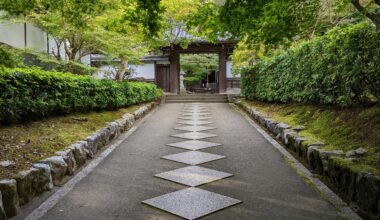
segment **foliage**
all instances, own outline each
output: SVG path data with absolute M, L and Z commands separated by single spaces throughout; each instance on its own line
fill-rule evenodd
M 136 64 L 140 63 L 140 59 L 152 49 L 152 41 L 146 39 L 144 32 L 145 29 L 140 25 L 126 23 L 122 15 L 126 10 L 125 6 L 120 5 L 120 7 L 115 7 L 109 10 L 106 15 L 97 17 L 94 23 L 94 29 L 101 33 L 99 38 L 101 42 L 101 46 L 97 49 L 102 52 L 107 59 L 109 64 L 115 67 L 116 72 L 115 79 L 118 80 L 122 80 L 127 70 L 128 64 Z
M 123 4 L 127 3 L 129 10 L 125 11 L 124 21 L 125 20 L 136 26 L 142 25 L 144 28 L 144 34 L 147 36 L 156 36 L 161 28 L 162 26 L 162 14 L 165 9 L 161 4 L 161 0 L 137 0 L 135 1 L 127 1 L 123 2 Z
M 109 110 L 158 99 L 162 95 L 162 91 L 152 84 L 125 82 L 116 82 L 109 80 L 98 80 L 88 76 L 81 76 L 58 72 L 49 72 L 34 68 L 24 69 L 10 69 L 4 68 L 0 70 L 0 121 L 6 123 L 52 115 L 67 114 L 73 112 L 84 112 L 92 110 L 100 110 L 105 109 Z
M 168 46 L 172 47 L 175 45 L 180 45 L 186 47 L 190 42 L 194 36 L 197 31 L 193 26 L 188 25 L 189 20 L 191 20 L 194 13 L 196 13 L 201 3 L 199 0 L 181 0 L 177 1 L 167 0 L 161 0 L 161 4 L 166 9 L 162 15 L 162 27 L 158 35 L 156 40 L 158 46 Z
M 197 83 L 199 82 L 213 72 L 216 72 L 218 69 L 218 56 L 215 54 L 187 54 L 182 56 L 181 57 L 181 71 L 184 71 L 186 74 L 184 79 L 186 86 L 192 86 Z
M 343 2 L 341 3 L 351 4 L 355 7 L 358 12 L 359 12 L 364 16 L 368 18 L 371 22 L 377 26 L 377 28 L 380 28 L 380 0 L 371 0 L 367 1 L 355 0 L 339 0 Z M 363 1 L 364 3 L 364 4 L 362 3 Z
M 0 9 L 8 12 L 13 15 L 24 15 L 29 13 L 33 10 L 34 10 L 37 5 L 37 0 L 26 0 L 28 1 L 22 0 L 0 0 Z
M 136 43 L 140 46 L 145 42 L 139 37 L 137 43 L 135 36 L 138 31 L 139 35 L 157 33 L 160 26 L 160 13 L 162 13 L 162 8 L 160 4 L 160 0 L 151 1 L 141 0 L 84 0 L 78 1 L 68 0 L 34 0 L 27 3 L 17 0 L 13 1 L 5 0 L 0 0 L 0 6 L 5 5 L 4 10 L 11 15 L 25 15 L 21 19 L 30 22 L 48 32 L 56 43 L 57 47 L 51 50 L 59 60 L 62 60 L 61 54 L 57 52 L 58 48 L 64 48 L 67 58 L 72 61 L 79 61 L 81 57 L 92 53 L 96 53 L 103 48 L 112 49 L 114 53 L 123 53 L 132 47 L 122 47 L 125 45 L 114 46 L 114 42 L 129 42 L 129 46 Z M 139 30 L 125 32 L 125 26 Z M 119 23 L 115 27 L 102 25 L 112 23 L 116 24 L 115 19 Z M 118 33 L 125 37 L 123 39 L 115 33 Z M 115 38 L 110 38 L 110 36 L 115 36 Z M 114 50 L 120 50 L 120 52 Z M 112 27 L 112 29 L 107 28 Z
M 242 77 L 242 91 L 245 96 L 250 99 L 254 99 L 278 102 L 297 102 L 340 105 L 345 106 L 368 102 L 371 99 L 379 100 L 380 96 L 380 40 L 380 32 L 375 30 L 373 26 L 363 23 L 340 28 L 335 28 L 323 36 L 302 44 L 298 46 L 277 54 L 272 57 L 259 62 L 251 68 L 245 70 Z
M 0 43 L 0 66 L 11 67 L 16 67 L 20 65 L 21 62 L 22 64 L 22 59 L 19 51 L 13 50 L 12 49 L 10 46 Z
M 93 22 L 96 17 L 102 15 L 107 10 L 112 7 L 113 0 L 89 0 L 77 1 L 55 0 L 48 0 L 40 3 L 37 11 L 28 14 L 27 19 L 49 33 L 54 39 L 58 47 L 64 47 L 68 59 L 72 61 L 79 61 L 81 57 L 87 55 L 96 51 L 100 44 L 99 38 L 101 35 L 93 27 Z M 59 53 L 55 53 L 58 59 L 62 59 Z
M 43 70 L 49 71 L 50 70 L 55 70 L 63 72 L 68 72 L 81 75 L 91 75 L 96 69 L 80 63 L 71 61 L 67 62 L 59 61 L 53 57 L 49 55 L 41 53 L 31 50 L 22 50 L 9 46 L 5 44 L 0 44 L 0 66 L 11 68 L 18 67 L 37 67 Z
M 266 1 L 256 0 L 227 0 L 223 5 L 219 5 L 209 0 L 199 8 L 198 12 L 193 17 L 192 25 L 197 26 L 204 32 L 208 39 L 214 41 L 220 39 L 241 40 L 257 43 L 262 43 L 268 45 L 289 44 L 292 39 L 295 35 L 307 35 L 310 26 L 314 25 L 317 12 L 318 4 L 317 0 L 300 1 L 296 0 L 285 1 L 275 0 Z
M 66 63 L 60 63 L 60 64 L 56 69 L 57 71 L 73 73 L 73 74 L 84 75 L 92 75 L 96 70 L 96 68 L 91 67 L 77 62 L 71 61 L 70 61 Z

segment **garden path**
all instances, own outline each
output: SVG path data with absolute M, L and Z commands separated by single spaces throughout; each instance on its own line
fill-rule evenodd
M 41 219 L 178 219 L 177 215 L 190 219 L 201 217 L 207 219 L 341 219 L 336 209 L 322 198 L 320 194 L 303 180 L 276 149 L 240 114 L 224 103 L 208 104 L 163 104 L 148 119 L 88 175 L 84 178 L 50 210 Z

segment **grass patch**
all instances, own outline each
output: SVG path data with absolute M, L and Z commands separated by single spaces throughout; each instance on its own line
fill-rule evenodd
M 107 122 L 115 121 L 120 118 L 123 114 L 132 112 L 138 109 L 138 105 L 125 108 L 114 111 L 108 111 L 85 113 L 81 113 L 71 114 L 67 116 L 50 117 L 37 121 L 30 122 L 23 124 L 16 124 L 8 126 L 0 127 L 0 161 L 8 161 L 16 162 L 14 166 L 5 168 L 0 166 L 0 178 L 10 178 L 12 174 L 29 167 L 34 163 L 42 159 L 53 155 L 57 151 L 64 149 L 78 140 L 82 140 L 94 132 L 106 126 Z
M 362 147 L 366 148 L 369 152 L 357 163 L 348 163 L 344 164 L 356 170 L 366 170 L 374 173 L 380 176 L 380 105 L 365 107 L 345 108 L 330 106 L 325 106 L 305 105 L 294 103 L 287 104 L 267 103 L 255 101 L 249 101 L 242 99 L 243 103 L 252 106 L 265 115 L 277 121 L 286 123 L 292 126 L 304 125 L 307 128 L 298 133 L 307 138 L 308 142 L 322 141 L 327 144 L 323 149 L 332 150 L 342 150 L 345 152 Z

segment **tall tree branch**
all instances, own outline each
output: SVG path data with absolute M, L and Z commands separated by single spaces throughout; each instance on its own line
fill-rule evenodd
M 377 28 L 380 28 L 380 14 L 372 13 L 367 11 L 365 7 L 364 7 L 360 4 L 359 0 L 351 0 L 351 2 L 357 10 L 368 18 L 375 24 Z M 379 3 L 380 1 L 380 0 L 375 0 L 376 3 Z

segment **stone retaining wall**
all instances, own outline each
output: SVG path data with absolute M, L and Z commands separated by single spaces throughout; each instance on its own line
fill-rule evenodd
M 55 186 L 61 186 L 67 180 L 67 176 L 73 175 L 77 169 L 84 165 L 86 161 L 91 159 L 103 148 L 123 132 L 129 130 L 137 120 L 141 118 L 157 105 L 153 102 L 144 105 L 131 114 L 129 113 L 123 115 L 122 118 L 110 123 L 105 127 L 95 132 L 84 140 L 76 142 L 64 150 L 56 152 L 56 156 L 54 156 L 44 159 L 33 165 L 30 169 L 22 171 L 17 174 L 11 179 L 0 179 L 0 220 L 6 219 L 17 215 L 20 210 L 20 206 L 26 204 L 34 197 L 41 194 L 45 191 L 51 190 Z
M 307 139 L 298 135 L 298 131 L 304 129 L 300 127 L 293 128 L 289 125 L 277 122 L 264 116 L 252 107 L 237 100 L 233 102 L 248 113 L 250 117 L 259 123 L 274 135 L 279 140 L 285 145 L 287 149 L 294 152 L 297 156 L 308 164 L 313 173 L 323 176 L 339 193 L 348 199 L 351 203 L 350 205 L 356 209 L 363 218 L 370 219 L 380 219 L 380 177 L 374 175 L 370 173 L 362 172 L 356 172 L 341 164 L 339 161 L 352 160 L 352 157 L 347 157 L 343 151 L 328 151 L 321 148 L 325 145 L 320 142 L 309 144 L 304 143 Z

